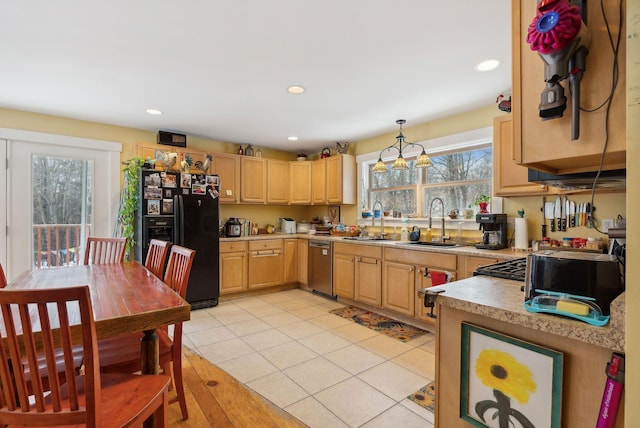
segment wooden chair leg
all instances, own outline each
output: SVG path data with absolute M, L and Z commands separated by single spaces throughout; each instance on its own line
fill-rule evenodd
M 178 399 L 182 414 L 184 420 L 188 419 L 188 411 L 187 407 L 182 374 L 182 367 L 181 358 L 173 360 L 173 376 L 175 384 Z

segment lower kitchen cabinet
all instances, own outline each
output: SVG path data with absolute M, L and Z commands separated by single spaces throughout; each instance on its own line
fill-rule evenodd
M 470 256 L 459 256 L 459 270 L 458 275 L 459 279 L 463 279 L 468 278 L 473 276 L 473 272 L 480 266 L 492 264 L 496 263 L 500 261 L 500 259 L 490 257 Z
M 284 249 L 283 250 L 283 284 L 297 283 L 298 279 L 298 270 L 299 266 L 298 261 L 298 239 L 284 239 L 283 242 Z
M 297 257 L 298 267 L 297 271 L 298 279 L 299 284 L 308 285 L 308 239 L 297 239 Z
M 283 246 L 283 239 L 249 241 L 248 264 L 248 289 L 253 289 L 281 285 L 283 282 L 283 267 L 284 263 Z
M 220 266 L 219 273 L 220 295 L 241 292 L 247 290 L 247 271 L 248 267 L 247 260 L 247 241 L 240 242 L 220 242 Z
M 455 275 L 457 263 L 457 256 L 452 254 L 430 253 L 419 251 L 391 248 L 386 248 L 384 253 L 382 295 L 383 307 L 425 321 L 434 323 L 434 319 L 428 316 L 430 309 L 424 307 L 422 299 L 418 297 L 417 291 L 421 288 L 427 288 L 432 286 L 432 274 L 436 272 L 443 274 L 451 280 L 455 280 Z
M 382 247 L 340 243 L 335 243 L 334 248 L 333 271 L 333 287 L 336 295 L 372 305 L 381 306 L 381 265 Z

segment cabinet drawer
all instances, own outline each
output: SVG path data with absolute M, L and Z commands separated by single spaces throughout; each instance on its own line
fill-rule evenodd
M 261 240 L 249 241 L 249 251 L 273 250 L 283 250 L 283 241 L 280 239 L 270 239 L 268 240 Z
M 455 271 L 457 268 L 457 256 L 453 254 L 445 254 L 425 251 L 411 250 L 392 248 L 385 248 L 384 256 L 386 261 L 395 261 L 410 264 L 441 268 Z
M 350 255 L 366 257 L 379 259 L 382 258 L 382 247 L 378 246 L 368 245 L 364 245 L 341 243 L 334 243 L 334 253 L 346 254 Z
M 237 252 L 243 252 L 247 250 L 247 241 L 239 241 L 237 242 L 220 242 L 219 247 L 220 253 Z

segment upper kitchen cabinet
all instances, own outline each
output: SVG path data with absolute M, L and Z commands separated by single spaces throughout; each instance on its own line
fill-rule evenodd
M 232 154 L 223 154 L 217 153 L 214 154 L 212 172 L 220 177 L 220 203 L 239 203 L 240 194 L 239 190 L 240 186 L 240 156 Z
M 619 76 L 608 114 L 606 101 L 612 89 L 612 79 L 615 59 L 611 49 L 610 40 L 600 6 L 593 5 L 588 7 L 588 16 L 585 23 L 591 34 L 591 42 L 586 59 L 585 71 L 580 86 L 580 131 L 578 140 L 571 141 L 571 94 L 576 88 L 569 88 L 568 80 L 562 81 L 567 99 L 567 108 L 561 118 L 542 121 L 538 114 L 542 91 L 545 87 L 544 74 L 545 69 L 543 61 L 537 52 L 531 50 L 526 40 L 529 26 L 536 15 L 537 0 L 512 0 L 513 50 L 512 110 L 513 122 L 513 155 L 518 164 L 553 173 L 565 173 L 597 170 L 605 147 L 604 169 L 625 168 L 626 150 L 625 112 L 626 64 L 626 46 L 624 22 L 618 22 L 619 1 L 607 0 L 603 2 L 614 42 L 621 31 L 620 45 L 617 61 Z
M 240 156 L 241 168 L 241 202 L 248 203 L 265 203 L 267 188 L 266 184 L 267 180 L 267 163 L 266 159 L 256 157 Z
M 547 186 L 528 182 L 528 168 L 517 164 L 514 157 L 513 146 L 512 119 L 510 115 L 502 115 L 494 118 L 493 131 L 493 168 L 494 194 L 497 196 L 511 196 L 547 194 Z
M 267 162 L 267 203 L 274 204 L 289 204 L 289 185 L 288 181 L 289 177 L 289 162 L 280 160 L 268 159 Z
M 337 155 L 313 161 L 312 166 L 312 196 L 314 204 L 354 204 L 356 196 L 355 181 L 355 177 L 356 167 L 354 155 Z
M 308 205 L 312 203 L 311 176 L 312 161 L 293 161 L 289 163 L 289 179 L 288 183 L 289 187 L 289 204 L 297 204 Z

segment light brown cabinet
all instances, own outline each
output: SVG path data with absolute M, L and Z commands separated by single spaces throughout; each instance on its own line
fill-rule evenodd
M 283 247 L 283 239 L 274 239 L 272 240 L 265 240 L 249 241 L 248 264 L 248 289 L 254 289 L 280 285 L 283 283 L 283 266 L 284 262 Z
M 417 293 L 420 288 L 426 288 L 432 286 L 431 273 L 435 271 L 442 272 L 454 281 L 457 262 L 457 255 L 449 254 L 432 253 L 392 248 L 385 248 L 384 254 L 382 295 L 383 299 L 383 307 L 410 316 L 429 322 L 435 321 L 427 315 L 427 311 Z
M 459 265 L 458 275 L 459 279 L 464 279 L 473 276 L 473 272 L 479 267 L 482 266 L 496 263 L 501 260 L 496 258 L 491 257 L 469 256 L 458 256 L 458 267 Z
M 247 291 L 247 275 L 248 271 L 247 244 L 246 240 L 236 242 L 220 242 L 220 266 L 219 273 L 220 295 Z
M 297 268 L 298 282 L 304 285 L 308 285 L 308 241 L 305 239 L 298 239 L 297 250 L 297 254 L 298 270 Z
M 511 115 L 502 115 L 494 118 L 493 127 L 493 169 L 494 195 L 499 196 L 543 195 L 548 193 L 547 186 L 528 182 L 528 168 L 517 164 L 513 150 L 513 143 L 512 120 Z
M 513 60 L 512 92 L 513 140 L 513 150 L 517 163 L 553 173 L 565 173 L 597 170 L 608 135 L 608 143 L 604 160 L 604 169 L 625 168 L 626 152 L 626 31 L 624 23 L 608 22 L 616 35 L 621 30 L 620 48 L 617 56 L 619 77 L 608 115 L 606 106 L 591 112 L 587 111 L 600 106 L 608 97 L 611 90 L 614 59 L 610 45 L 610 41 L 600 7 L 589 7 L 586 23 L 591 35 L 591 44 L 586 60 L 586 70 L 581 82 L 580 136 L 576 141 L 571 141 L 571 97 L 568 83 L 564 80 L 565 94 L 568 98 L 567 107 L 562 118 L 542 121 L 538 109 L 541 93 L 545 86 L 543 61 L 536 52 L 532 51 L 526 41 L 528 28 L 536 14 L 537 0 L 512 0 Z M 617 16 L 619 1 L 607 0 L 603 2 L 608 17 Z
M 336 155 L 325 158 L 312 161 L 312 200 L 313 204 L 354 204 L 356 196 L 355 181 L 355 174 L 356 170 L 355 157 L 352 155 Z
M 293 161 L 289 163 L 289 179 L 288 183 L 289 187 L 289 203 L 293 205 L 308 205 L 312 203 L 311 174 L 312 161 Z
M 246 156 L 240 156 L 241 168 L 241 180 L 240 184 L 241 194 L 241 202 L 248 203 L 266 203 L 267 182 L 267 163 L 266 159 Z
M 334 243 L 333 280 L 334 291 L 336 295 L 377 306 L 381 306 L 381 263 L 382 247 L 340 243 Z
M 298 239 L 283 239 L 283 284 L 297 283 L 298 279 L 298 270 L 299 266 L 298 261 Z
M 240 155 L 226 154 L 216 153 L 214 155 L 212 171 L 220 177 L 220 203 L 239 203 L 240 199 Z
M 267 159 L 267 197 L 266 202 L 273 204 L 288 204 L 289 202 L 289 161 L 284 161 L 271 159 Z

